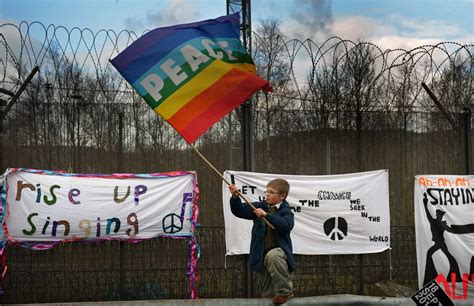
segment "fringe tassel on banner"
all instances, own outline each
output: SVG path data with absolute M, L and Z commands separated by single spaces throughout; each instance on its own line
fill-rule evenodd
M 3 286 L 7 270 L 6 259 L 5 244 L 3 241 L 0 246 L 0 296 L 3 296 L 4 292 Z
M 189 241 L 190 257 L 190 262 L 189 262 L 187 274 L 189 278 L 189 282 L 191 294 L 191 298 L 194 299 L 199 299 L 198 289 L 197 286 L 199 278 L 198 272 L 196 270 L 197 261 L 200 256 L 200 249 L 195 237 L 191 237 Z
M 181 239 L 185 238 L 188 239 L 189 253 L 189 261 L 187 271 L 187 276 L 189 279 L 190 295 L 191 299 L 199 299 L 198 286 L 199 275 L 196 270 L 197 262 L 201 254 L 199 245 L 196 239 L 195 234 L 196 228 L 200 226 L 197 221 L 199 210 L 197 204 L 199 197 L 199 189 L 196 182 L 194 186 L 194 201 L 192 204 L 192 213 L 191 217 L 192 231 L 192 235 L 178 235 L 170 238 L 177 239 Z M 184 208 L 188 197 L 185 194 L 185 198 L 183 200 L 183 208 L 181 212 L 181 218 L 183 221 L 184 215 Z M 196 177 L 194 181 L 197 182 L 197 178 Z
M 200 253 L 201 254 L 199 245 L 194 234 L 198 225 L 197 221 L 199 210 L 197 204 L 199 197 L 199 191 L 198 187 L 196 183 L 194 187 L 194 200 L 191 220 L 192 226 L 193 235 L 189 241 L 190 259 L 188 267 L 188 274 L 191 293 L 191 299 L 199 299 L 198 288 L 198 284 L 199 276 L 197 270 L 196 272 L 197 261 L 200 257 Z M 196 177 L 194 182 L 197 182 L 197 178 Z
M 198 288 L 198 281 L 199 277 L 196 270 L 197 262 L 200 257 L 201 253 L 195 234 L 196 228 L 200 226 L 197 221 L 199 210 L 197 204 L 199 196 L 196 173 L 194 173 L 194 199 L 192 209 L 191 221 L 192 227 L 192 233 L 188 234 L 171 236 L 166 236 L 166 238 L 179 239 L 188 239 L 190 257 L 187 270 L 187 276 L 189 277 L 190 291 L 190 297 L 193 299 L 199 299 Z M 0 228 L 0 296 L 4 294 L 3 286 L 7 269 L 6 262 L 6 237 L 8 234 L 6 226 L 3 222 L 5 211 L 8 215 L 6 208 L 6 192 L 8 188 L 5 180 L 6 174 L 22 170 L 22 168 L 7 169 L 4 175 L 0 176 L 0 193 L 1 197 L 0 208 L 0 225 L 3 224 Z M 90 243 L 97 243 L 98 241 L 94 239 L 81 240 L 69 239 L 61 241 L 37 243 L 33 242 L 17 241 L 13 240 L 7 242 L 12 246 L 21 247 L 32 250 L 46 250 L 51 249 L 60 244 L 69 242 Z M 114 174 L 109 177 L 121 177 L 125 178 L 134 177 L 152 177 L 155 175 Z M 187 201 L 192 194 L 190 193 L 183 198 L 183 205 L 181 213 L 181 221 L 184 221 L 184 209 Z M 54 172 L 45 170 L 37 170 L 29 169 L 28 172 L 45 174 Z M 147 239 L 128 239 L 127 242 L 132 243 L 138 243 Z M 86 177 L 93 176 L 85 174 L 76 176 Z M 73 174 L 64 173 L 63 175 L 68 176 Z M 175 172 L 171 174 L 179 174 L 182 172 Z M 110 241 L 117 239 L 106 239 Z
M 7 270 L 6 259 L 6 242 L 4 233 L 3 228 L 4 215 L 6 204 L 6 191 L 4 181 L 5 176 L 1 174 L 0 179 L 0 296 L 3 296 L 4 292 L 3 284 L 4 284 L 6 274 Z

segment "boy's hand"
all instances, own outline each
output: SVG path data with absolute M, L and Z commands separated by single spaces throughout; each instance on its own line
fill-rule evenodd
M 233 184 L 229 185 L 229 190 L 231 193 L 233 198 L 237 198 L 239 196 L 238 192 L 238 188 Z
M 262 209 L 260 208 L 258 208 L 254 210 L 254 214 L 259 218 L 266 217 L 267 213 Z

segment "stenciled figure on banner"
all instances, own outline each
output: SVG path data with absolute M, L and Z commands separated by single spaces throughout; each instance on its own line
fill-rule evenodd
M 419 285 L 422 287 L 434 280 L 443 286 L 444 290 L 452 300 L 469 300 L 474 302 L 474 242 L 474 212 L 472 208 L 474 201 L 474 176 L 446 176 L 417 176 L 415 183 L 415 212 Z
M 449 263 L 449 270 L 447 280 L 452 282 L 452 278 L 460 280 L 461 276 L 458 265 L 455 259 L 449 251 L 444 238 L 444 232 L 446 231 L 455 234 L 461 234 L 474 233 L 474 223 L 463 225 L 453 225 L 449 226 L 446 221 L 443 221 L 443 217 L 446 212 L 441 210 L 436 210 L 436 218 L 432 217 L 428 209 L 428 200 L 426 192 L 423 196 L 423 201 L 427 217 L 430 224 L 430 228 L 434 245 L 428 249 L 426 263 L 424 282 L 422 283 L 426 284 L 438 276 L 433 259 L 433 255 L 436 251 L 441 250 L 447 258 Z M 473 261 L 471 257 L 470 274 L 474 274 L 473 267 Z

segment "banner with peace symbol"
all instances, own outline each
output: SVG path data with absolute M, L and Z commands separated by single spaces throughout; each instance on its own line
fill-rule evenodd
M 195 172 L 181 172 L 146 174 L 120 174 L 104 175 L 74 174 L 42 170 L 22 169 L 8 169 L 4 182 L 2 201 L 6 210 L 4 224 L 4 233 L 7 241 L 27 242 L 57 242 L 87 240 L 108 240 L 112 239 L 129 240 L 147 239 L 162 236 L 181 236 L 192 235 L 197 216 L 196 203 L 197 189 Z
M 291 186 L 287 200 L 294 214 L 294 227 L 291 233 L 294 253 L 307 255 L 326 254 L 357 254 L 381 252 L 390 248 L 390 224 L 388 170 L 377 170 L 365 172 L 335 175 L 284 175 L 236 171 L 225 171 L 224 176 L 236 185 L 244 195 L 253 201 L 261 201 L 265 199 L 266 184 L 271 180 L 277 178 L 286 179 Z M 230 195 L 227 185 L 222 185 L 227 255 L 245 254 L 249 253 L 252 222 L 235 217 L 231 212 L 229 203 Z

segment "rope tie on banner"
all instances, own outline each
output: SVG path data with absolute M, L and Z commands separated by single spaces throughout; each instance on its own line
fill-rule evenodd
M 190 260 L 188 267 L 187 276 L 188 274 L 191 294 L 191 298 L 194 299 L 199 299 L 199 297 L 197 285 L 199 279 L 199 275 L 197 271 L 196 272 L 197 260 L 199 259 L 200 255 L 200 249 L 198 244 L 194 236 L 191 236 L 189 240 Z
M 0 295 L 1 297 L 4 293 L 4 291 L 3 286 L 7 270 L 6 259 L 5 244 L 2 240 L 2 242 L 0 245 Z
M 4 215 L 6 202 L 6 187 L 4 184 L 4 175 L 1 175 L 0 178 L 0 296 L 3 296 L 4 292 L 3 286 L 7 270 L 6 259 L 6 243 L 3 228 Z
M 191 293 L 191 299 L 199 299 L 198 289 L 197 286 L 199 278 L 198 272 L 196 271 L 197 261 L 200 257 L 201 253 L 199 245 L 194 234 L 197 226 L 197 218 L 199 213 L 199 209 L 197 203 L 199 196 L 199 190 L 197 186 L 197 180 L 195 176 L 194 195 L 194 199 L 192 213 L 191 221 L 192 225 L 192 234 L 189 240 L 190 261 L 188 267 L 188 274 Z

